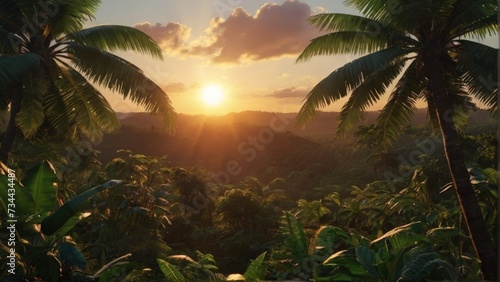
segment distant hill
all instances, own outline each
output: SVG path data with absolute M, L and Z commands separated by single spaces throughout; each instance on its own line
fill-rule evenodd
M 264 181 L 271 180 L 277 177 L 285 177 L 294 171 L 311 172 L 309 185 L 340 165 L 346 166 L 345 161 L 338 157 L 338 151 L 342 152 L 345 148 L 352 149 L 352 143 L 333 139 L 338 119 L 338 113 L 328 112 L 320 112 L 314 120 L 304 129 L 297 126 L 295 120 L 296 114 L 292 113 L 249 112 L 234 113 L 223 116 L 178 115 L 175 135 L 167 134 L 162 128 L 160 121 L 146 113 L 119 114 L 122 126 L 119 131 L 105 136 L 103 141 L 96 149 L 100 151 L 99 159 L 105 164 L 115 157 L 118 149 L 127 149 L 139 154 L 154 156 L 167 156 L 174 165 L 202 167 L 219 175 L 223 181 L 235 181 L 246 175 L 255 176 Z M 478 111 L 471 114 L 469 130 L 481 128 L 481 132 L 488 130 L 496 130 L 497 124 L 486 111 Z M 426 110 L 418 110 L 415 114 L 413 125 L 428 125 Z M 365 113 L 365 119 L 361 124 L 374 124 L 378 112 Z
M 232 182 L 238 180 L 247 175 L 256 176 L 265 181 L 271 180 L 277 177 L 286 177 L 291 171 L 306 171 L 314 169 L 315 173 L 326 172 L 326 166 L 331 168 L 335 165 L 328 158 L 329 150 L 323 145 L 288 132 L 276 131 L 270 126 L 263 126 L 251 125 L 238 122 L 234 123 L 190 122 L 179 123 L 177 135 L 170 135 L 155 129 L 154 123 L 148 128 L 125 125 L 116 133 L 106 135 L 103 141 L 95 148 L 100 151 L 99 158 L 105 164 L 117 156 L 116 151 L 120 149 L 127 149 L 139 154 L 154 156 L 167 156 L 169 161 L 175 165 L 194 167 L 201 167 L 218 174 L 222 182 Z
M 226 115 L 220 116 L 190 115 L 178 114 L 176 126 L 178 130 L 177 134 L 181 136 L 185 133 L 189 135 L 203 124 L 220 125 L 243 124 L 261 126 L 266 127 L 275 125 L 276 128 L 284 128 L 279 131 L 287 131 L 301 137 L 313 139 L 328 136 L 333 136 L 338 124 L 338 112 L 318 112 L 317 116 L 305 127 L 298 126 L 296 122 L 297 113 L 277 113 L 253 111 L 246 111 L 238 113 L 231 113 Z M 157 118 L 153 117 L 146 113 L 120 113 L 119 116 L 122 125 L 159 130 L 162 128 L 161 123 Z M 485 110 L 478 110 L 470 114 L 469 125 L 468 129 L 472 129 L 476 126 L 491 126 L 499 123 Z M 427 126 L 429 122 L 426 109 L 419 109 L 415 111 L 412 125 Z M 358 125 L 367 125 L 375 123 L 379 113 L 374 111 L 365 113 L 364 120 Z

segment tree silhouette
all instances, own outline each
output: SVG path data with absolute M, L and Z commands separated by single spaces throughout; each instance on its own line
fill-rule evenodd
M 482 39 L 497 32 L 497 2 L 492 0 L 481 1 L 457 0 L 429 1 L 346 0 L 348 5 L 360 11 L 364 16 L 340 14 L 323 14 L 312 16 L 309 22 L 315 27 L 331 33 L 313 39 L 296 61 L 304 61 L 318 55 L 347 54 L 363 55 L 334 71 L 315 86 L 307 96 L 298 116 L 299 122 L 306 123 L 313 118 L 318 108 L 326 106 L 350 94 L 348 100 L 342 109 L 337 133 L 341 135 L 362 119 L 363 112 L 381 98 L 393 82 L 397 82 L 378 118 L 378 125 L 382 130 L 382 137 L 389 142 L 393 141 L 412 117 L 416 102 L 419 98 L 427 101 L 429 116 L 434 125 L 438 126 L 442 135 L 449 168 L 476 252 L 481 262 L 484 279 L 496 280 L 496 253 L 468 174 L 459 140 L 456 126 L 464 120 L 472 97 L 477 99 L 495 111 L 497 105 L 497 49 L 463 38 Z
M 106 25 L 83 29 L 85 22 L 91 19 L 101 1 L 95 0 L 74 1 L 28 0 L 5 0 L 0 3 L 0 87 L 0 111 L 6 111 L 10 104 L 10 119 L 0 147 L 0 162 L 7 162 L 18 131 L 26 138 L 33 138 L 41 128 L 48 129 L 62 137 L 71 138 L 82 132 L 93 139 L 98 139 L 106 132 L 117 128 L 119 123 L 114 112 L 108 102 L 94 84 L 113 90 L 154 114 L 160 115 L 168 128 L 173 128 L 175 114 L 169 99 L 164 91 L 144 74 L 137 66 L 111 53 L 115 51 L 133 51 L 149 55 L 158 59 L 163 59 L 161 49 L 150 37 L 138 30 L 128 26 Z

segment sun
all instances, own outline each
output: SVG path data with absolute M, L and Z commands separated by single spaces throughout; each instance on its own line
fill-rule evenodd
M 202 99 L 205 104 L 209 106 L 216 106 L 220 104 L 222 102 L 223 98 L 223 91 L 221 87 L 217 85 L 207 85 L 209 86 L 205 86 L 202 90 Z

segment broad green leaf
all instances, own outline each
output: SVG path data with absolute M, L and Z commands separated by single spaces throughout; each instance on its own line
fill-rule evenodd
M 309 255 L 319 254 L 318 249 L 319 248 L 323 250 L 321 254 L 325 253 L 330 254 L 334 252 L 334 244 L 340 239 L 349 244 L 351 237 L 348 233 L 341 229 L 336 227 L 328 226 L 322 226 L 316 232 L 309 245 Z
M 408 224 L 397 227 L 390 231 L 386 233 L 372 242 L 372 245 L 376 245 L 385 244 L 391 254 L 397 255 L 406 248 L 413 246 L 418 242 L 423 242 L 427 240 L 427 238 L 424 234 L 424 225 L 420 222 L 416 222 Z
M 357 261 L 367 270 L 372 277 L 377 278 L 381 278 L 381 274 L 379 272 L 377 268 L 377 261 L 376 257 L 377 255 L 374 251 L 369 248 L 365 246 L 359 246 L 355 248 L 356 257 Z
M 9 177 L 8 172 L 8 168 L 0 162 L 0 198 L 2 202 L 2 208 L 4 208 L 7 214 L 8 210 L 9 198 L 14 198 L 15 209 L 15 216 L 26 216 L 34 213 L 34 202 L 32 197 L 30 193 L 27 188 L 22 186 L 16 178 Z M 10 197 L 8 189 L 13 187 L 16 193 Z M 13 178 L 13 182 L 9 181 Z
M 411 252 L 415 250 L 415 249 L 405 254 L 405 263 L 398 281 L 421 281 L 429 277 L 432 272 L 436 269 L 442 269 L 447 270 L 440 273 L 444 276 L 442 279 L 451 280 L 457 279 L 456 278 L 455 272 L 450 264 L 443 260 L 439 259 L 437 254 L 433 252 L 429 253 Z
M 301 261 L 307 257 L 308 251 L 308 242 L 306 237 L 302 226 L 298 220 L 294 216 L 288 212 L 286 212 L 284 217 L 285 219 L 285 224 L 284 229 L 288 236 L 285 241 L 288 246 L 294 254 L 294 259 L 297 261 Z
M 56 182 L 57 182 L 57 177 L 52 164 L 47 161 L 43 161 L 43 162 L 29 170 L 23 180 L 25 186 L 32 196 L 34 203 L 34 211 L 38 213 L 53 211 L 55 207 L 57 194 L 58 190 Z
M 46 235 L 52 235 L 59 229 L 65 225 L 67 221 L 71 219 L 75 214 L 81 208 L 88 198 L 104 190 L 116 185 L 123 183 L 123 181 L 119 180 L 111 180 L 101 185 L 97 186 L 82 193 L 67 202 L 62 206 L 54 213 L 44 219 L 41 226 L 42 232 Z
M 73 216 L 62 226 L 53 234 L 54 238 L 59 238 L 64 236 L 77 224 L 83 219 L 91 215 L 91 213 L 90 212 L 86 212 L 84 213 L 78 213 Z
M 336 253 L 332 255 L 323 262 L 323 265 L 332 266 L 341 266 L 347 268 L 352 275 L 358 277 L 369 277 L 370 275 L 362 265 L 357 261 L 355 257 L 351 252 L 347 250 L 343 250 Z
M 169 263 L 168 262 L 161 259 L 157 259 L 157 262 L 161 270 L 165 277 L 168 281 L 186 281 L 185 277 L 182 274 L 177 268 L 176 266 Z
M 265 279 L 265 275 L 267 268 L 267 266 L 264 261 L 265 260 L 266 252 L 265 252 L 261 254 L 254 260 L 253 260 L 243 275 L 245 277 L 246 281 L 258 281 L 263 280 Z
M 498 184 L 498 171 L 496 169 L 492 168 L 487 168 L 483 170 L 484 175 L 486 175 L 491 183 L 493 183 L 496 187 Z

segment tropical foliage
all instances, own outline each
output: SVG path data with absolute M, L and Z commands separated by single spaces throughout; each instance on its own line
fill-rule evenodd
M 301 138 L 289 133 L 276 133 L 274 139 L 252 164 L 260 169 L 245 168 L 224 184 L 208 168 L 213 159 L 199 159 L 194 166 L 160 154 L 157 148 L 153 156 L 127 149 L 107 153 L 113 157 L 104 161 L 98 150 L 91 142 L 79 141 L 81 132 L 94 139 L 118 126 L 113 111 L 94 85 L 106 86 L 159 115 L 171 126 L 173 111 L 165 94 L 136 67 L 111 53 L 122 49 L 162 57 L 159 48 L 149 37 L 129 27 L 105 26 L 82 29 L 85 22 L 92 18 L 99 1 L 45 1 L 7 0 L 0 4 L 0 87 L 0 110 L 11 109 L 1 147 L 4 158 L 11 149 L 15 157 L 8 162 L 10 169 L 0 160 L 0 276 L 7 281 L 251 281 L 276 280 L 343 281 L 392 281 L 479 280 L 490 277 L 483 257 L 476 252 L 476 237 L 471 235 L 462 195 L 455 193 L 457 172 L 447 170 L 449 139 L 436 138 L 430 126 L 401 126 L 408 121 L 417 98 L 427 99 L 432 119 L 441 119 L 435 81 L 426 65 L 430 55 L 424 43 L 434 44 L 435 35 L 447 35 L 439 60 L 443 64 L 444 84 L 453 103 L 454 123 L 460 125 L 470 104 L 463 87 L 468 84 L 471 96 L 494 108 L 493 94 L 497 89 L 487 89 L 479 84 L 480 77 L 497 68 L 490 65 L 495 56 L 492 49 L 462 38 L 466 33 L 477 39 L 494 32 L 493 2 L 437 1 L 398 1 L 400 9 L 412 9 L 412 13 L 390 13 L 388 1 L 347 0 L 366 17 L 338 14 L 322 14 L 311 17 L 312 26 L 332 32 L 312 41 L 298 60 L 304 60 L 316 55 L 354 53 L 364 56 L 335 71 L 312 90 L 299 117 L 307 121 L 318 108 L 350 94 L 349 99 L 341 114 L 340 133 L 344 133 L 361 119 L 361 113 L 377 100 L 399 73 L 403 73 L 376 125 L 365 124 L 343 140 Z M 498 184 L 497 141 L 492 129 L 468 122 L 458 133 L 466 176 L 484 224 L 484 233 L 498 238 Z M 193 148 L 212 152 L 217 162 L 234 163 L 233 155 L 220 153 L 221 144 L 237 147 L 241 142 L 236 136 L 255 136 L 259 126 L 226 126 L 213 126 L 193 144 L 166 143 L 165 138 L 173 139 L 166 129 L 126 129 L 127 139 L 143 145 L 154 139 L 156 146 L 172 146 L 171 153 L 195 155 Z M 30 22 L 35 14 L 47 20 L 38 23 Z M 435 26 L 425 25 L 431 18 L 435 20 Z M 17 273 L 9 272 L 11 260 Z M 375 35 L 368 27 L 380 27 Z M 178 142 L 190 143 L 193 139 L 184 138 Z
M 496 280 L 497 257 L 466 169 L 457 131 L 466 123 L 467 113 L 474 108 L 473 97 L 495 112 L 497 108 L 497 58 L 498 50 L 475 41 L 498 33 L 497 1 L 471 1 L 463 0 L 441 1 L 401 1 L 347 0 L 346 4 L 361 12 L 362 16 L 341 14 L 318 14 L 309 19 L 311 25 L 327 33 L 312 40 L 296 61 L 304 61 L 319 55 L 353 54 L 361 56 L 337 69 L 317 84 L 308 94 L 298 116 L 299 123 L 307 123 L 314 117 L 316 110 L 350 95 L 340 113 L 337 134 L 343 135 L 363 118 L 363 112 L 379 101 L 386 92 L 391 93 L 377 120 L 377 132 L 386 148 L 411 120 L 418 100 L 423 100 L 427 103 L 430 121 L 441 133 L 450 172 L 467 225 L 483 267 L 485 279 Z M 492 77 L 492 83 L 485 83 L 485 77 Z
M 95 85 L 99 85 L 112 90 L 135 103 L 144 107 L 147 111 L 162 117 L 167 127 L 173 128 L 174 112 L 169 99 L 161 88 L 147 77 L 137 66 L 111 53 L 115 51 L 133 51 L 152 56 L 153 58 L 162 59 L 161 49 L 152 39 L 142 32 L 131 27 L 111 25 L 83 28 L 86 21 L 91 20 L 100 2 L 96 0 L 76 1 L 50 1 L 11 0 L 0 3 L 0 83 L 2 90 L 0 97 L 0 111 L 5 112 L 10 104 L 10 120 L 0 146 L 0 161 L 6 163 L 18 130 L 24 139 L 35 138 L 46 132 L 64 139 L 74 140 L 82 133 L 93 139 L 102 138 L 103 133 L 119 128 L 119 123 L 111 106 Z

